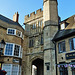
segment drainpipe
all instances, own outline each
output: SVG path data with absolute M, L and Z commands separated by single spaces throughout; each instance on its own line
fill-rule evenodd
M 56 43 L 57 42 L 53 41 L 55 48 L 55 58 L 56 70 L 56 75 L 58 75 L 57 68 L 57 54 L 56 47 Z

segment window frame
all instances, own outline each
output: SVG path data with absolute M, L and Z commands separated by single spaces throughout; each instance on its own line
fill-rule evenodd
M 13 48 L 12 55 L 7 55 L 5 54 L 6 50 L 6 46 L 5 44 L 4 56 L 8 56 L 19 57 L 21 58 L 21 49 L 22 49 L 21 45 L 20 45 L 13 43 L 7 43 L 6 41 L 6 44 L 13 44 Z M 20 46 L 19 55 L 19 56 L 14 55 L 15 47 L 15 45 Z
M 60 25 L 61 29 L 61 30 L 65 29 L 65 23 L 63 23 Z
M 5 69 L 5 71 L 9 72 L 8 71 L 11 73 L 9 74 L 12 75 L 13 70 L 13 66 L 15 65 L 18 66 L 16 71 L 17 73 L 17 75 L 20 75 L 19 71 L 20 73 L 21 69 L 20 70 L 21 66 L 19 64 L 2 64 L 2 69 L 4 69 Z M 5 65 L 10 65 L 10 69 L 7 71 L 5 68 L 3 68 L 4 66 Z
M 7 56 L 13 56 L 14 49 L 13 51 L 14 47 L 14 44 L 12 43 L 7 43 L 6 41 L 6 44 L 13 44 L 12 55 L 7 55 L 5 54 L 6 50 L 6 46 L 5 44 L 4 55 Z
M 11 70 L 12 66 L 11 64 L 2 64 L 2 69 L 5 69 L 5 71 L 9 72 L 10 74 L 11 75 L 11 72 L 12 68 Z M 6 67 L 3 65 L 10 65 L 10 69 L 7 69 L 7 70 L 3 67 Z
M 35 28 L 35 24 L 33 22 L 32 26 L 33 30 Z
M 11 28 L 7 28 L 7 34 L 10 35 L 16 35 L 16 29 Z M 8 31 L 9 29 L 14 30 L 14 34 L 9 34 Z
M 38 27 L 42 26 L 41 25 L 40 19 L 38 22 Z
M 29 38 L 29 48 L 33 47 L 34 45 L 34 39 L 33 38 Z
M 71 68 L 72 74 L 73 75 L 75 75 L 75 67 L 73 67 Z
M 13 54 L 13 56 L 15 56 L 15 57 L 20 57 L 21 45 L 18 45 L 18 44 L 14 44 L 14 48 L 15 48 L 15 45 L 16 45 L 20 47 L 19 56 L 16 56 Z M 15 51 L 15 49 L 13 51 Z M 14 52 L 13 53 L 14 53 Z
M 41 23 L 41 27 L 42 29 L 43 22 L 41 19 L 40 23 L 41 21 L 40 25 Z
M 75 40 L 75 37 L 69 39 L 70 51 L 71 51 L 75 50 L 74 45 L 75 45 L 75 42 L 74 43 L 73 38 Z M 71 45 L 71 41 L 73 41 L 73 43 Z M 73 47 L 74 49 L 72 49 L 72 45 L 73 45 Z
M 22 37 L 22 32 L 18 30 L 16 30 L 16 37 L 17 36 L 23 38 Z M 20 36 L 18 35 L 17 34 L 17 32 L 20 32 Z
M 40 40 L 42 46 L 44 43 L 44 39 L 42 34 L 41 37 L 41 42 Z
M 21 31 L 17 29 L 11 28 L 7 28 L 7 34 L 10 35 L 14 35 L 23 39 L 23 35 L 22 31 Z M 9 34 L 8 31 L 9 29 L 14 30 L 14 34 Z M 20 32 L 20 36 L 17 35 L 17 32 Z
M 63 66 L 64 67 L 60 67 L 59 69 L 60 75 L 63 75 L 66 73 L 68 75 L 68 68 Z M 62 73 L 63 74 L 61 74 L 61 73 Z
M 66 48 L 65 40 L 58 43 L 58 53 L 62 53 L 66 52 Z M 61 50 L 61 44 L 63 49 L 64 47 L 65 49 L 65 50 Z M 64 46 L 63 44 L 64 42 Z

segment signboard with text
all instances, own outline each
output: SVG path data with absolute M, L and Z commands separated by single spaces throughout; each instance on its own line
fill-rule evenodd
M 70 52 L 72 53 L 66 53 L 65 58 L 66 56 L 67 61 L 69 59 L 75 59 L 75 52 Z

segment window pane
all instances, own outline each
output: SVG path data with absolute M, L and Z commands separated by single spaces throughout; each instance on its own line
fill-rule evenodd
M 65 46 L 65 41 L 63 41 L 58 44 L 59 52 L 59 53 L 64 52 L 66 51 Z
M 70 39 L 70 50 L 74 50 L 75 48 L 75 38 L 71 38 L 73 39 Z
M 75 48 L 75 38 L 73 38 L 74 50 Z
M 29 38 L 29 47 L 33 47 L 34 46 L 34 42 L 33 38 Z
M 19 56 L 20 46 L 16 45 L 15 46 L 14 51 L 14 55 L 17 56 Z
M 19 75 L 19 73 L 21 69 L 19 69 L 19 65 L 15 64 L 3 64 L 2 67 L 2 69 L 6 71 L 8 73 L 5 75 Z
M 60 74 L 61 75 L 68 75 L 68 72 L 67 67 L 63 67 L 65 66 L 59 68 Z
M 5 55 L 13 55 L 13 44 L 8 44 L 7 42 L 5 50 Z
M 16 31 L 16 35 L 20 37 L 21 37 L 21 32 L 20 31 Z
M 35 28 L 35 24 L 33 24 L 33 30 Z
M 14 35 L 15 33 L 15 29 L 8 29 L 8 34 Z
M 18 75 L 19 70 L 19 66 L 17 65 L 12 65 L 12 75 Z
M 11 64 L 3 64 L 2 67 L 2 69 L 6 71 L 7 73 L 7 75 L 11 75 Z
M 40 22 L 39 20 L 38 25 L 40 28 Z
M 75 75 L 75 68 L 74 67 L 70 68 L 72 69 L 72 75 Z
M 64 29 L 65 28 L 65 24 L 63 24 L 65 23 L 61 24 L 61 29 Z
M 41 21 L 41 28 L 42 26 L 42 19 Z
M 41 44 L 43 44 L 43 36 L 41 36 Z
M 36 22 L 35 24 L 35 29 L 36 27 Z

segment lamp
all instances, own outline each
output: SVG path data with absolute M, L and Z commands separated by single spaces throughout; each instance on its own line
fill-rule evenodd
M 5 44 L 4 38 L 2 41 L 1 39 L 0 46 L 0 55 L 3 55 L 3 47 L 4 49 L 6 42 Z
M 3 49 L 4 48 L 6 43 L 5 44 L 4 38 L 2 41 L 1 39 L 0 45 L 0 49 Z

